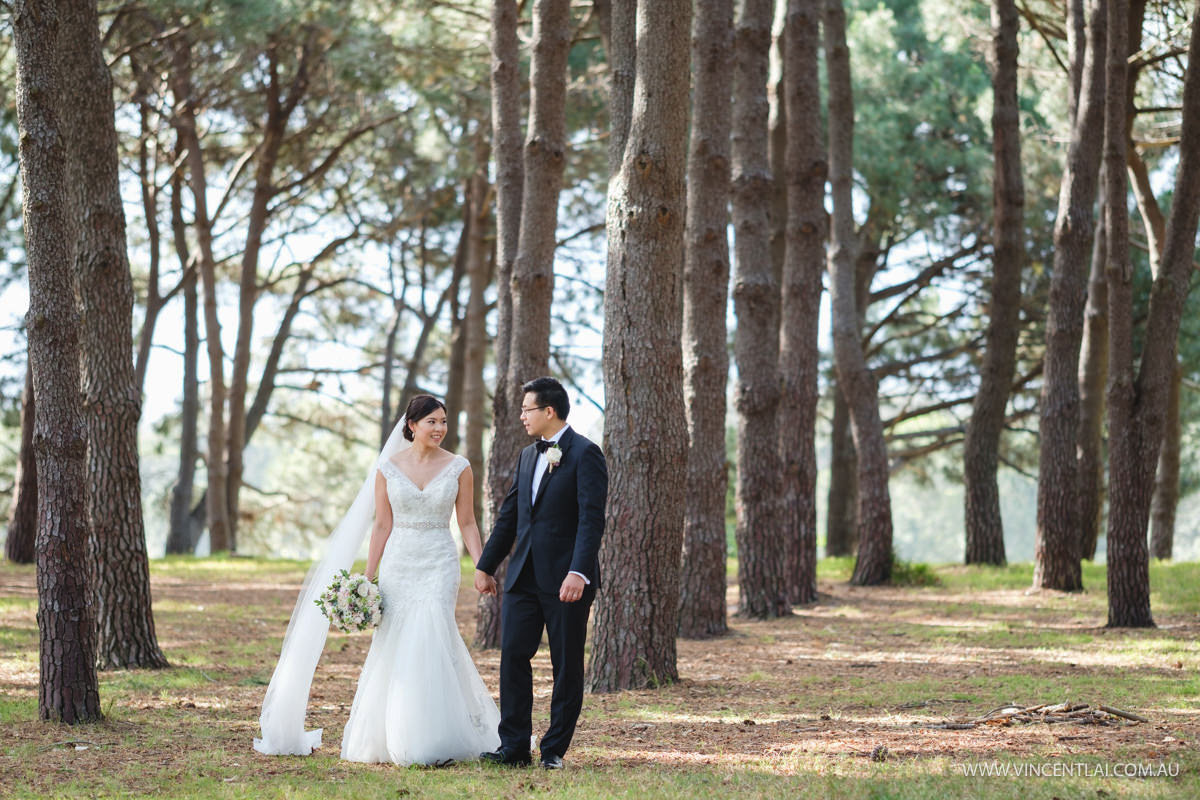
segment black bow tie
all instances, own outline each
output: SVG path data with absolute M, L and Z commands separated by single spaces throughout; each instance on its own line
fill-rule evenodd
M 543 439 L 536 442 L 535 446 L 539 454 L 543 454 L 557 443 Z

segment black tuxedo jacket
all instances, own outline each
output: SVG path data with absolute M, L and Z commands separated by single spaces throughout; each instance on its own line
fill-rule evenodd
M 538 455 L 535 444 L 526 447 L 520 455 L 514 477 L 477 565 L 477 569 L 492 575 L 505 556 L 512 552 L 504 589 L 509 591 L 530 558 L 539 590 L 557 595 L 568 572 L 574 571 L 586 576 L 592 588 L 599 588 L 600 578 L 598 554 L 604 529 L 608 478 L 605 460 L 600 447 L 569 427 L 557 443 L 563 455 L 557 467 L 545 473 L 535 500 L 533 500 L 532 481 Z

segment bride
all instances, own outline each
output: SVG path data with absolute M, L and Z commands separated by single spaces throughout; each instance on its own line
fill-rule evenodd
M 254 748 L 264 754 L 308 754 L 321 744 L 321 730 L 304 731 L 304 717 L 313 675 L 329 626 L 313 602 L 339 570 L 350 567 L 373 515 L 366 575 L 378 579 L 384 612 L 364 664 L 342 741 L 341 758 L 352 761 L 432 764 L 471 759 L 498 746 L 498 709 L 476 670 L 453 618 L 460 578 L 458 552 L 447 523 L 453 509 L 472 561 L 480 557 L 481 539 L 473 510 L 473 479 L 468 460 L 440 449 L 448 426 L 445 405 L 427 394 L 412 399 L 403 420 L 392 434 L 348 513 L 330 536 L 325 556 L 310 571 L 291 619 L 279 661 L 265 697 L 260 720 L 263 738 L 254 740 Z

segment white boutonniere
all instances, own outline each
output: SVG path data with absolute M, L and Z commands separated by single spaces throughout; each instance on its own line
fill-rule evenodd
M 556 443 L 546 450 L 547 466 L 548 472 L 552 473 L 562 460 L 562 451 Z

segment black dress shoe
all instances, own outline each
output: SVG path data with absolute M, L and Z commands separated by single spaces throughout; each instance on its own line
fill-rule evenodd
M 531 756 L 529 752 L 519 753 L 502 747 L 495 751 L 485 752 L 480 754 L 480 758 L 485 761 L 492 763 L 510 766 L 527 766 L 531 764 Z
M 560 770 L 565 768 L 561 757 L 554 754 L 543 754 L 540 759 L 540 765 L 543 770 Z

